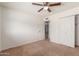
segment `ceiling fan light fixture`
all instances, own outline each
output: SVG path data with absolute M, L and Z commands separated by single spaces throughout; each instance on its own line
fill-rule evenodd
M 61 5 L 61 3 L 60 2 L 51 4 L 48 3 L 50 2 L 43 2 L 43 4 L 33 3 L 31 4 L 41 6 L 43 7 L 37 11 L 39 12 L 43 10 L 43 9 L 49 12 L 51 12 L 51 9 L 48 7 L 57 6 Z
M 48 8 L 48 6 L 44 6 L 44 10 L 47 10 Z

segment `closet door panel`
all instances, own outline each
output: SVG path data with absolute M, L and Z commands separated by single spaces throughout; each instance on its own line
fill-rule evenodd
M 50 40 L 53 42 L 64 45 L 71 47 L 75 47 L 75 17 L 73 16 L 67 16 L 69 17 L 64 17 L 56 19 L 52 19 L 54 20 L 50 23 L 51 28 L 50 26 L 51 31 L 50 29 L 51 32 L 50 33 Z M 52 25 L 52 26 L 51 27 L 51 25 Z

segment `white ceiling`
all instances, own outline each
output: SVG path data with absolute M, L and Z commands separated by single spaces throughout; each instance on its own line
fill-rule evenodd
M 37 11 L 42 7 L 40 6 L 32 5 L 32 2 L 1 2 L 0 5 L 10 8 L 16 9 L 27 13 L 29 14 L 38 15 L 36 16 L 41 15 L 43 17 L 44 17 L 50 14 L 49 12 L 44 10 L 39 13 Z M 52 13 L 51 11 L 52 14 L 55 13 L 59 12 L 73 8 L 79 6 L 79 3 L 77 2 L 72 2 L 74 3 L 70 2 L 63 2 L 61 6 L 51 7 Z M 43 2 L 39 2 L 37 3 L 41 3 Z M 51 3 L 52 3 L 52 2 L 51 1 Z

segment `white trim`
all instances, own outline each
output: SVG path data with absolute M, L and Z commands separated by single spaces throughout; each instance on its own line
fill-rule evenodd
M 5 50 L 10 48 L 14 48 L 20 46 L 31 43 L 36 42 L 44 39 L 37 39 L 39 40 L 35 39 L 33 39 L 31 40 L 25 41 L 15 45 L 7 47 L 8 48 L 2 48 L 0 51 Z

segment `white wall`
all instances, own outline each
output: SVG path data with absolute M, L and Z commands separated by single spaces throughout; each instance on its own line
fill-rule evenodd
M 63 3 L 59 6 L 56 6 L 50 9 L 52 9 L 52 14 L 53 14 L 65 11 L 76 7 L 79 7 L 79 2 L 61 2 Z
M 3 50 L 9 48 L 14 47 L 25 44 L 37 41 L 45 39 L 44 38 L 44 31 L 43 22 L 40 17 L 30 14 L 21 12 L 20 11 L 7 8 L 3 8 L 3 35 L 2 44 L 2 48 Z
M 1 18 L 2 14 L 1 16 L 2 12 L 1 13 L 2 9 L 0 6 L 0 52 L 2 47 L 1 42 L 2 44 L 1 39 L 1 24 L 2 16 Z

